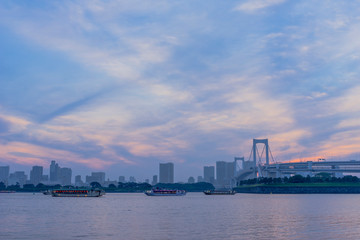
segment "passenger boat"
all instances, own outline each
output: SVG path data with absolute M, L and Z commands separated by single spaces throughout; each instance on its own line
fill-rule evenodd
M 99 197 L 105 195 L 105 191 L 101 189 L 58 189 L 52 191 L 51 194 L 54 197 Z
M 143 192 L 148 196 L 181 196 L 186 195 L 186 191 L 184 190 L 180 190 L 162 189 L 154 189 Z
M 203 192 L 205 193 L 203 194 L 208 195 L 233 195 L 237 193 L 233 190 L 207 190 Z

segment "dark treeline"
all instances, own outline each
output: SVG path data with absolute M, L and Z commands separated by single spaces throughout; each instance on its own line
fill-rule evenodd
M 143 192 L 150 189 L 155 188 L 164 188 L 184 190 L 191 192 L 195 192 L 214 189 L 214 186 L 212 184 L 203 182 L 191 184 L 186 183 L 186 184 L 177 183 L 171 184 L 166 184 L 160 183 L 153 186 L 147 183 L 137 183 L 133 182 L 121 183 L 121 182 L 117 185 L 111 184 L 107 187 L 103 187 L 100 183 L 96 182 L 92 182 L 89 187 L 96 188 L 101 188 L 108 192 Z M 75 187 L 71 185 L 64 186 L 60 185 L 47 185 L 40 183 L 35 186 L 34 184 L 24 184 L 22 188 L 19 184 L 7 186 L 2 182 L 0 182 L 0 191 L 4 190 L 8 191 L 25 192 L 39 192 L 56 189 L 82 189 L 86 187 Z
M 267 177 L 260 178 L 256 178 L 247 180 L 243 180 L 239 182 L 239 185 L 243 185 L 264 184 L 278 184 L 299 183 L 352 183 L 360 183 L 360 179 L 358 177 L 349 175 L 339 178 L 333 177 L 329 175 L 331 174 L 325 173 L 321 173 L 316 175 L 313 177 L 309 177 L 311 176 L 304 177 L 300 175 L 295 175 L 291 177 L 277 178 L 265 178 Z

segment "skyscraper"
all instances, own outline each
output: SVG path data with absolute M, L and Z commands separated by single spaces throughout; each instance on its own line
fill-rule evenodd
M 9 177 L 9 185 L 16 185 L 18 183 L 21 187 L 25 184 L 27 179 L 27 174 L 26 176 L 24 171 L 17 171 L 15 172 L 10 174 Z
M 9 171 L 9 166 L 0 166 L 0 182 L 2 182 L 6 185 L 8 185 Z
M 105 172 L 93 172 L 92 171 L 91 176 L 86 176 L 86 183 L 90 184 L 90 183 L 94 182 L 98 182 L 99 184 L 104 185 L 105 181 Z
M 162 183 L 174 183 L 174 164 L 172 163 L 160 163 L 159 168 L 159 182 Z
M 158 182 L 158 176 L 156 175 L 153 176 L 152 185 L 156 185 Z
M 50 168 L 50 181 L 53 182 L 59 181 L 60 168 L 58 164 L 54 161 L 51 161 Z
M 41 182 L 42 181 L 43 173 L 43 167 L 41 166 L 33 166 L 31 171 L 30 172 L 30 183 L 34 184 L 35 186 Z
M 235 167 L 235 163 L 233 162 L 218 161 L 217 163 L 216 161 L 216 183 L 220 186 L 225 187 L 229 187 L 234 176 Z
M 215 180 L 215 167 L 213 166 L 204 166 L 204 181 L 210 183 L 214 184 Z
M 71 185 L 72 173 L 72 172 L 71 168 L 60 168 L 59 175 L 59 179 L 62 185 Z

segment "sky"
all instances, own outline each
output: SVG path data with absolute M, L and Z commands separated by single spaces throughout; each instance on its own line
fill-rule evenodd
M 11 172 L 18 170 L 30 171 L 32 165 L 42 165 L 47 172 L 52 159 L 63 167 L 72 167 L 74 175 L 88 175 L 93 171 L 105 171 L 110 179 L 117 179 L 119 175 L 134 176 L 140 181 L 158 174 L 159 163 L 174 162 L 176 181 L 187 181 L 188 177 L 202 175 L 204 165 L 215 165 L 215 161 L 232 161 L 236 155 L 249 159 L 253 139 L 269 139 L 270 148 L 275 162 L 316 160 L 321 157 L 330 160 L 360 160 L 360 1 L 331 1 L 289 0 L 169 1 L 164 0 L 148 1 L 133 0 L 105 1 L 96 0 L 80 1 L 14 1 L 2 0 L 0 4 L 0 165 L 9 165 Z

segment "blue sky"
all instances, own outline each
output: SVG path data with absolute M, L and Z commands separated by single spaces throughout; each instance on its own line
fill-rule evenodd
M 203 165 L 214 165 L 217 160 L 232 161 L 234 156 L 249 157 L 253 138 L 268 138 L 276 161 L 315 160 L 319 157 L 341 160 L 360 159 L 360 82 L 359 78 L 360 46 L 360 34 L 359 1 L 314 1 L 264 0 L 236 1 L 0 1 L 0 163 L 15 169 L 29 170 L 32 165 L 48 166 L 52 159 L 64 166 L 72 167 L 74 174 L 86 175 L 93 171 L 106 171 L 112 180 L 121 175 L 134 176 L 142 180 L 158 173 L 158 162 L 175 162 L 175 180 L 184 182 L 188 177 L 201 175 Z

